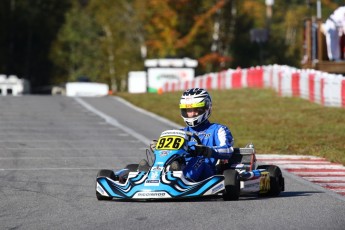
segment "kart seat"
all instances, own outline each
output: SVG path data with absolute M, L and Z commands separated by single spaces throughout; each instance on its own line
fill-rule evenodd
M 253 148 L 234 148 L 234 151 L 232 156 L 229 160 L 229 164 L 230 168 L 243 169 L 250 170 L 254 169 L 256 160 L 255 153 L 255 149 Z
M 217 171 L 221 173 L 226 169 L 232 169 L 249 170 L 253 170 L 255 167 L 256 158 L 255 155 L 255 149 L 253 148 L 234 148 L 234 151 L 232 155 L 229 160 L 220 160 L 217 164 Z
M 229 160 L 229 162 L 241 164 L 251 164 L 253 155 L 254 153 L 254 149 L 250 148 L 234 148 L 234 150 L 233 154 Z

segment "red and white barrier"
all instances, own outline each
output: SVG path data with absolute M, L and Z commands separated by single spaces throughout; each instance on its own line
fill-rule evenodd
M 166 83 L 163 88 L 163 92 L 182 91 L 191 88 L 197 87 L 216 90 L 224 89 L 249 88 L 273 88 L 280 96 L 293 97 L 298 97 L 326 106 L 342 107 L 345 108 L 345 78 L 341 75 L 327 73 L 309 69 L 297 69 L 293 67 L 277 65 L 269 65 L 271 66 L 253 67 L 246 69 L 230 69 L 216 73 L 211 73 L 199 76 L 190 81 L 175 83 Z

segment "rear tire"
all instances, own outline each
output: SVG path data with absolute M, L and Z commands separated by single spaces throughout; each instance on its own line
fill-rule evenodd
M 226 201 L 234 200 L 238 200 L 240 195 L 240 179 L 239 175 L 237 171 L 232 169 L 228 169 L 223 172 L 224 177 L 225 191 L 223 194 L 223 199 Z
M 101 170 L 100 170 L 97 175 L 97 179 L 99 177 L 107 177 L 115 181 L 116 179 L 115 175 L 113 171 L 114 170 L 110 170 L 105 169 Z M 96 196 L 98 200 L 112 200 L 112 197 L 107 197 L 100 194 L 97 190 L 97 188 L 96 189 Z M 96 182 L 96 187 L 97 187 L 97 183 Z
M 285 190 L 284 177 L 283 179 L 282 173 L 279 167 L 274 165 L 261 165 L 256 169 L 265 169 L 269 172 L 270 178 L 270 189 L 265 195 L 274 197 L 279 196 L 280 193 Z

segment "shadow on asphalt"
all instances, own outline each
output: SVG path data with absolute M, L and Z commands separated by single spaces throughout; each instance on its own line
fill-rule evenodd
M 310 196 L 313 194 L 325 193 L 321 191 L 289 191 L 281 193 L 280 197 L 293 197 L 306 196 Z
M 281 192 L 279 196 L 274 197 L 266 196 L 245 195 L 241 196 L 240 199 L 245 200 L 260 200 L 285 198 L 309 196 L 310 196 L 314 194 L 324 193 L 320 191 L 283 191 L 285 192 Z
M 223 201 L 222 197 L 223 196 L 219 195 L 217 196 L 203 197 L 195 198 L 173 199 L 148 200 L 140 200 L 122 199 L 118 199 L 120 200 L 115 199 L 109 202 L 145 202 L 158 203 L 165 202 L 163 203 L 176 202 L 208 202 Z M 282 192 L 279 196 L 275 197 L 259 196 L 256 194 L 249 194 L 241 195 L 239 199 L 240 201 L 243 200 L 243 201 L 248 200 L 246 201 L 253 200 L 258 200 L 275 199 L 291 197 L 312 196 L 310 195 L 315 194 L 324 193 L 320 191 L 288 191 L 286 192 Z M 235 202 L 233 201 L 228 201 L 231 202 Z M 108 202 L 110 201 L 105 201 Z

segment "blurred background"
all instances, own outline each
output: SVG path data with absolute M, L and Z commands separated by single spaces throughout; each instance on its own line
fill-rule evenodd
M 32 93 L 50 93 L 52 85 L 58 85 L 73 81 L 92 81 L 106 83 L 113 92 L 127 91 L 127 78 L 130 71 L 145 70 L 145 60 L 159 58 L 182 58 L 187 57 L 199 61 L 194 74 L 199 75 L 208 72 L 217 72 L 224 69 L 272 64 L 281 64 L 300 68 L 304 53 L 304 19 L 316 16 L 323 21 L 344 1 L 336 0 L 178 0 L 119 0 L 113 1 L 90 0 L 1 0 L 0 5 L 0 73 L 6 75 L 15 75 L 30 82 Z

